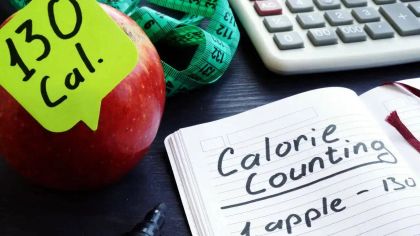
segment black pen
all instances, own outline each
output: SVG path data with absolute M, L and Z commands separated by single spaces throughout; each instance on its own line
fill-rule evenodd
M 149 212 L 148 212 L 143 221 L 135 226 L 130 232 L 125 234 L 124 236 L 156 236 L 161 235 L 160 231 L 164 223 L 167 207 L 165 203 L 161 203 Z

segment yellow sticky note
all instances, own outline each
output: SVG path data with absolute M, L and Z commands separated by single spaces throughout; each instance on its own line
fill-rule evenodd
M 65 132 L 82 120 L 92 130 L 97 130 L 102 99 L 126 77 L 134 68 L 138 59 L 136 47 L 130 39 L 106 13 L 95 0 L 32 0 L 30 4 L 16 14 L 0 31 L 0 84 L 46 129 L 53 132 Z

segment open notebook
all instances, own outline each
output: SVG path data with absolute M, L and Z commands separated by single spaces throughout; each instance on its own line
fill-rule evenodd
M 420 138 L 420 99 L 401 89 L 393 86 L 381 86 L 359 96 L 349 89 L 335 87 L 315 90 L 293 96 L 240 114 L 216 121 L 182 129 L 167 137 L 165 144 L 192 234 L 204 236 L 244 235 L 248 236 L 279 235 L 420 235 L 420 154 L 406 142 L 396 130 L 384 121 L 391 111 L 397 110 L 403 122 Z M 420 79 L 403 81 L 420 88 Z

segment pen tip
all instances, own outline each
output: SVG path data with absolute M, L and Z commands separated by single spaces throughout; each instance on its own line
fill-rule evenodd
M 167 205 L 165 203 L 161 203 L 156 207 L 156 211 L 157 210 L 163 213 L 166 212 L 167 209 Z

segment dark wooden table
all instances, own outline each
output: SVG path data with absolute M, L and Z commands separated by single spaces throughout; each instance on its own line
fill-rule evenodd
M 166 202 L 169 206 L 169 212 L 162 235 L 178 236 L 190 234 L 177 189 L 163 143 L 165 137 L 180 128 L 225 117 L 304 91 L 327 86 L 341 86 L 350 88 L 359 93 L 363 92 L 384 82 L 411 78 L 420 76 L 420 63 L 416 63 L 382 68 L 331 73 L 291 76 L 283 76 L 272 73 L 265 68 L 248 38 L 241 27 L 242 39 L 236 57 L 229 70 L 218 83 L 202 89 L 168 99 L 160 130 L 150 151 L 131 173 L 118 183 L 102 190 L 93 192 L 71 193 L 53 191 L 30 185 L 22 179 L 0 159 L 0 235 L 119 235 L 128 230 L 139 221 L 150 208 L 160 202 Z M 0 1 L 0 22 L 13 12 L 5 1 Z

